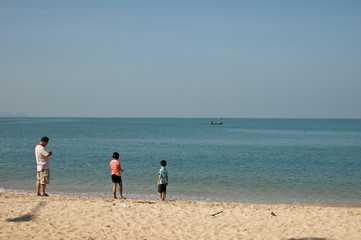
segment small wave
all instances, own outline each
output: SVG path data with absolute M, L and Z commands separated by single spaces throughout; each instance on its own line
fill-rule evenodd
M 3 188 L 0 187 L 0 193 L 9 193 L 24 194 L 29 194 L 33 192 L 29 190 L 19 189 Z

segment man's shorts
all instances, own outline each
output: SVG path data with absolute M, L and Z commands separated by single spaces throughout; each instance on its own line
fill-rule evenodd
M 112 177 L 112 182 L 115 183 L 121 183 L 122 181 L 122 180 L 121 176 L 119 176 L 115 174 L 113 174 Z
M 42 169 L 41 171 L 37 171 L 37 182 L 41 184 L 49 184 L 50 176 L 50 170 L 48 169 Z
M 159 185 L 158 186 L 158 192 L 161 193 L 166 192 L 166 190 L 167 184 L 161 184 Z

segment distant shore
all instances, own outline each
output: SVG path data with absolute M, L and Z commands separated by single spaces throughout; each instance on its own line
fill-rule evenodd
M 146 239 L 214 239 L 353 239 L 357 239 L 361 234 L 361 207 L 335 207 L 250 204 L 214 203 L 171 201 L 165 202 L 131 199 L 123 200 L 103 198 L 61 196 L 39 197 L 27 194 L 0 193 L 0 230 L 0 239 Z
M 26 114 L 20 113 L 2 112 L 0 112 L 0 118 L 5 117 L 3 118 L 7 118 L 10 117 L 8 118 L 19 117 L 28 117 Z

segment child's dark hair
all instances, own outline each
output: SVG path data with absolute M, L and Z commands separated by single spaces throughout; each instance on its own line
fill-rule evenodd
M 119 159 L 119 153 L 118 152 L 114 152 L 113 155 L 114 160 L 115 159 Z
M 164 167 L 166 166 L 167 162 L 164 160 L 163 159 L 160 163 L 161 166 Z
M 48 142 L 49 140 L 49 138 L 45 136 L 41 138 L 41 142 Z

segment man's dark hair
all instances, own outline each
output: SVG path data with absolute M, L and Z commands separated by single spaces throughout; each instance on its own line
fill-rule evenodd
M 164 160 L 163 159 L 160 163 L 161 166 L 164 167 L 166 166 L 167 162 Z
M 48 142 L 49 140 L 49 138 L 45 136 L 41 138 L 41 142 Z
M 114 152 L 113 155 L 114 160 L 115 159 L 119 159 L 119 153 L 118 152 Z

